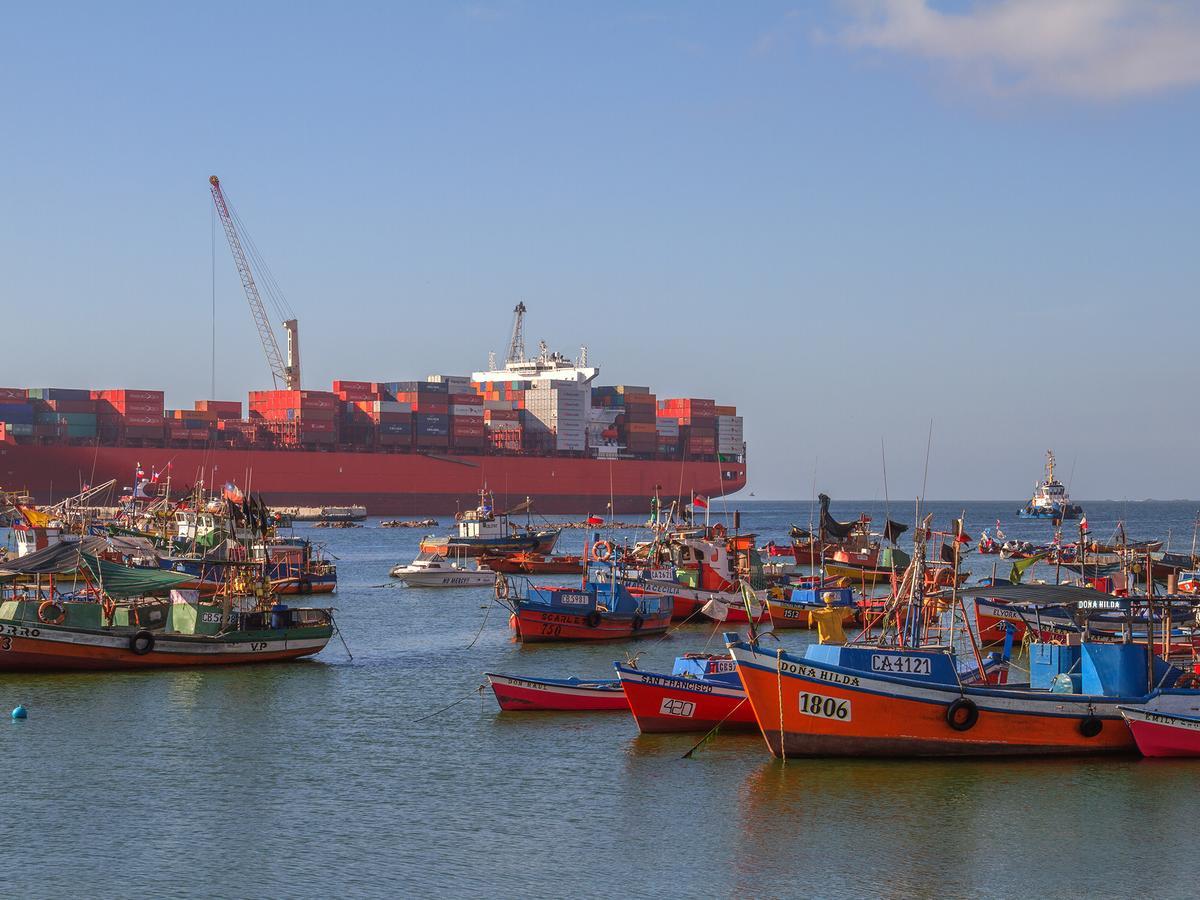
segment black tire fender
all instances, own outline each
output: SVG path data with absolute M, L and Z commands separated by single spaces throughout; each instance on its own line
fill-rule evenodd
M 959 697 L 946 708 L 945 719 L 950 728 L 957 731 L 964 732 L 970 729 L 978 722 L 979 712 L 977 705 L 971 700 L 964 697 Z
M 589 612 L 586 618 L 586 623 L 589 628 L 597 628 L 601 623 L 602 618 L 600 612 L 594 609 Z
M 631 626 L 633 631 L 639 631 L 643 627 L 644 621 L 641 615 L 635 613 L 631 621 Z
M 1100 734 L 1103 729 L 1103 721 L 1096 717 L 1090 716 L 1081 720 L 1078 725 L 1078 729 L 1081 735 L 1087 738 L 1093 738 Z
M 153 634 L 146 630 L 140 630 L 131 637 L 129 643 L 130 650 L 137 655 L 145 655 L 153 650 L 155 643 L 155 639 Z

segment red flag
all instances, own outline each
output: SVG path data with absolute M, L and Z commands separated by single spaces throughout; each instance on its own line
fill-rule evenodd
M 697 508 L 706 509 L 708 508 L 708 499 L 702 495 L 695 495 L 692 501 L 692 505 Z
M 596 526 L 603 525 L 604 521 L 601 517 L 595 516 L 589 516 L 586 520 L 586 524 L 589 526 Z

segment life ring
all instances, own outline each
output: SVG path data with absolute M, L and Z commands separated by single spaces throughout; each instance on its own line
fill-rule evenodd
M 40 604 L 37 611 L 38 619 L 45 624 L 54 625 L 62 625 L 66 619 L 66 611 L 64 607 L 56 601 L 51 599 L 47 599 Z M 51 618 L 48 612 L 52 609 L 56 609 L 58 613 Z
M 602 540 L 593 545 L 591 555 L 593 560 L 603 562 L 611 559 L 613 552 L 613 545 L 608 540 Z
M 593 609 L 586 617 L 586 623 L 589 628 L 598 628 L 602 620 L 601 613 L 597 610 Z
M 509 585 L 507 580 L 502 574 L 497 574 L 494 586 L 494 595 L 497 600 L 506 600 L 509 596 Z
M 966 698 L 960 697 L 951 703 L 946 710 L 945 717 L 947 723 L 953 730 L 964 732 L 970 729 L 978 722 L 979 712 L 977 705 L 972 701 Z
M 1178 677 L 1174 683 L 1173 688 L 1184 690 L 1195 690 L 1200 689 L 1200 674 L 1193 672 L 1185 672 Z
M 640 614 L 635 613 L 631 621 L 631 627 L 634 632 L 641 630 L 644 624 L 644 620 Z
M 1094 717 L 1087 717 L 1080 721 L 1078 725 L 1078 729 L 1081 735 L 1087 738 L 1091 738 L 1099 735 L 1103 727 L 1103 723 L 1101 719 Z
M 153 634 L 146 630 L 140 630 L 131 637 L 129 643 L 130 650 L 135 654 L 140 656 L 145 655 L 153 650 L 155 643 L 155 639 Z

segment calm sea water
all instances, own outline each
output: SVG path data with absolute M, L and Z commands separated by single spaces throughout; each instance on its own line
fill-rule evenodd
M 612 661 L 639 652 L 643 667 L 668 667 L 676 654 L 721 645 L 715 628 L 689 625 L 669 638 L 602 646 L 520 646 L 512 642 L 505 616 L 485 590 L 425 591 L 396 587 L 386 575 L 392 563 L 413 558 L 420 532 L 378 528 L 376 519 L 360 530 L 299 530 L 325 541 L 339 563 L 338 619 L 354 659 L 337 640 L 313 662 L 221 670 L 3 677 L 0 706 L 28 705 L 30 719 L 0 729 L 8 771 L 0 829 L 4 894 L 31 896 L 780 896 L 1194 896 L 1195 792 L 1200 763 L 1133 759 L 984 762 L 774 761 L 757 736 L 720 736 L 687 761 L 693 736 L 639 736 L 628 714 L 500 714 L 490 693 L 477 694 L 484 671 L 610 677 Z M 1085 503 L 1093 532 L 1105 537 L 1124 518 L 1131 538 L 1168 537 L 1178 550 L 1190 547 L 1196 503 Z M 1015 520 L 1016 503 L 929 504 L 939 525 L 964 512 L 971 535 L 1000 518 L 1008 535 L 1049 541 L 1050 524 Z M 807 524 L 810 505 L 740 501 L 743 529 L 783 540 L 790 522 Z M 877 504 L 837 503 L 834 512 L 847 521 L 864 510 L 883 520 Z M 912 522 L 912 505 L 893 504 L 892 518 Z M 579 549 L 582 533 L 565 532 L 563 550 Z M 797 632 L 783 641 L 800 648 L 809 635 Z M 975 560 L 978 572 L 990 572 L 991 560 Z

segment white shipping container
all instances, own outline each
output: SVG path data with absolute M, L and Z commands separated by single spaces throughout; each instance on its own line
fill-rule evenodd
M 375 401 L 373 405 L 373 410 L 378 413 L 410 413 L 412 410 L 412 404 L 407 402 L 387 401 Z

